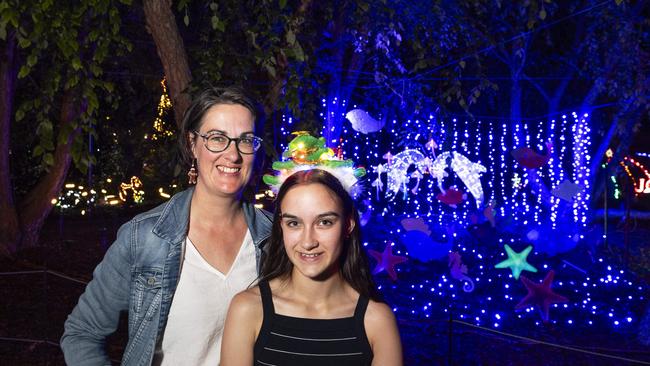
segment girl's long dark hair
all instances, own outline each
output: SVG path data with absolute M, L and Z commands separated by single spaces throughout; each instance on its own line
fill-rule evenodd
M 284 246 L 281 224 L 281 203 L 290 189 L 298 185 L 313 184 L 322 184 L 338 197 L 343 207 L 343 214 L 344 222 L 348 222 L 351 216 L 354 222 L 354 227 L 350 235 L 342 238 L 344 246 L 340 258 L 340 271 L 344 280 L 361 295 L 376 301 L 383 301 L 381 295 L 377 289 L 370 272 L 367 255 L 361 244 L 361 235 L 359 217 L 351 197 L 337 178 L 325 170 L 317 169 L 296 172 L 288 177 L 280 188 L 276 200 L 273 224 L 270 241 L 264 249 L 259 279 L 269 281 L 275 278 L 281 278 L 286 279 L 291 273 L 293 266 L 287 255 Z

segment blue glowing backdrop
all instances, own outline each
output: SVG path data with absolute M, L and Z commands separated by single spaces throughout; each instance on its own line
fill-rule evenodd
M 588 168 L 591 161 L 590 114 L 567 113 L 536 120 L 512 121 L 454 117 L 442 118 L 433 114 L 421 113 L 419 118 L 387 120 L 341 100 L 323 101 L 323 111 L 344 111 L 339 137 L 327 141 L 328 146 L 369 171 L 364 181 L 365 191 L 358 201 L 366 246 L 383 292 L 399 318 L 417 320 L 452 319 L 469 327 L 480 327 L 523 335 L 552 327 L 567 335 L 583 336 L 596 332 L 603 336 L 646 337 L 640 329 L 647 300 L 647 285 L 626 269 L 614 266 L 599 255 L 596 246 L 602 244 L 605 233 L 593 223 L 588 209 L 592 184 Z M 288 142 L 294 129 L 292 116 L 284 115 L 281 131 Z M 327 112 L 323 112 L 323 136 L 328 136 Z M 331 108 L 332 103 L 342 103 L 342 108 Z

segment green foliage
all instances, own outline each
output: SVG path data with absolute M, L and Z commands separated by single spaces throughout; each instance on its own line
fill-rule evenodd
M 124 54 L 131 47 L 129 41 L 120 34 L 121 24 L 120 6 L 117 1 L 103 0 L 76 2 L 55 2 L 51 0 L 2 0 L 0 4 L 0 35 L 3 39 L 9 30 L 16 32 L 20 64 L 18 66 L 18 86 L 16 98 L 15 121 L 23 129 L 36 131 L 36 138 L 30 140 L 31 156 L 38 158 L 36 164 L 41 172 L 53 164 L 53 152 L 58 144 L 67 142 L 70 137 L 74 137 L 71 151 L 75 166 L 84 172 L 95 157 L 89 156 L 85 135 L 93 132 L 100 106 L 111 106 L 116 99 L 111 95 L 114 86 L 104 75 L 104 67 L 109 58 Z M 70 111 L 72 119 L 69 124 L 63 123 L 64 116 L 62 110 L 65 98 L 72 98 Z M 130 4 L 130 0 L 120 0 L 122 4 Z
M 309 60 L 304 47 L 302 26 L 304 19 L 296 15 L 301 2 L 293 1 L 265 0 L 261 1 L 232 1 L 210 2 L 207 6 L 199 4 L 184 2 L 181 11 L 189 11 L 192 27 L 199 30 L 198 45 L 187 44 L 190 57 L 198 62 L 198 67 L 192 71 L 198 83 L 251 85 L 265 82 L 269 85 L 277 80 L 284 80 L 285 87 L 279 105 L 298 111 L 300 100 L 296 92 L 300 87 L 299 83 L 304 80 L 305 73 L 304 64 Z M 260 100 L 263 100 L 268 89 L 263 92 L 261 88 L 255 88 Z

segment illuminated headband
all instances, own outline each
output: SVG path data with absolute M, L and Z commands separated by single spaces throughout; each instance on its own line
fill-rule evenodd
M 307 132 L 302 131 L 292 133 L 297 135 L 289 144 L 286 150 L 283 152 L 282 157 L 289 160 L 277 161 L 273 162 L 272 168 L 277 171 L 276 175 L 263 175 L 263 181 L 268 184 L 273 192 L 277 193 L 284 180 L 297 171 L 313 169 L 319 169 L 324 170 L 335 176 L 352 197 L 356 197 L 362 190 L 361 184 L 357 184 L 359 178 L 366 174 L 366 170 L 361 167 L 355 169 L 353 160 L 343 160 L 334 155 L 333 150 L 325 146 L 325 140 L 323 137 L 317 138 L 310 135 Z

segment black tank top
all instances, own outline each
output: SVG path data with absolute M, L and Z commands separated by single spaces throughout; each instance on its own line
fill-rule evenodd
M 373 354 L 366 336 L 364 325 L 364 317 L 369 299 L 360 295 L 353 317 L 332 319 L 312 319 L 300 318 L 275 314 L 271 291 L 268 282 L 262 280 L 259 284 L 263 306 L 263 321 L 259 335 L 255 343 L 254 352 L 254 366 L 279 366 L 302 365 L 314 366 L 329 365 L 344 366 L 371 365 Z

